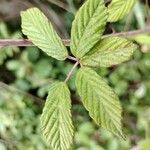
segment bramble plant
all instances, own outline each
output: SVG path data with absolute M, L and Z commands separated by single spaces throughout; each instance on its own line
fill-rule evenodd
M 49 90 L 48 96 L 41 117 L 41 128 L 45 139 L 53 149 L 60 150 L 68 150 L 73 142 L 73 125 L 71 115 L 71 105 L 70 92 L 67 85 L 67 82 L 70 78 L 75 68 L 80 64 L 80 67 L 76 75 L 76 79 L 75 84 L 84 106 L 88 111 L 91 118 L 101 127 L 110 131 L 116 135 L 124 139 L 125 137 L 122 131 L 121 116 L 122 109 L 118 97 L 105 81 L 92 69 L 95 67 L 110 67 L 129 60 L 132 55 L 137 48 L 137 46 L 127 39 L 119 37 L 109 36 L 102 36 L 106 26 L 107 22 L 115 22 L 127 15 L 133 7 L 136 0 L 114 0 L 106 7 L 103 0 L 87 0 L 79 10 L 76 15 L 72 25 L 71 36 L 71 42 L 70 46 L 71 52 L 74 57 L 68 55 L 67 49 L 60 38 L 55 31 L 52 25 L 41 11 L 37 8 L 31 8 L 21 13 L 22 21 L 22 32 L 38 47 L 48 55 L 58 60 L 64 60 L 68 58 L 75 60 L 76 62 L 64 82 L 57 82 L 53 84 Z

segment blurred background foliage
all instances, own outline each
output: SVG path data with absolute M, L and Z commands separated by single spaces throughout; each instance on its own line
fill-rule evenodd
M 49 149 L 42 139 L 39 127 L 39 119 L 49 86 L 56 80 L 64 80 L 67 74 L 73 65 L 73 62 L 68 60 L 64 62 L 58 61 L 45 55 L 45 54 L 35 47 L 24 47 L 20 48 L 16 47 L 1 47 L 0 50 L 0 150 L 45 150 Z M 72 113 L 76 132 L 72 149 L 77 150 L 149 150 L 150 148 L 150 35 L 146 34 L 131 37 L 139 46 L 139 50 L 135 52 L 133 58 L 129 61 L 118 66 L 114 66 L 108 69 L 102 68 L 95 70 L 102 76 L 103 76 L 114 89 L 119 96 L 123 107 L 123 121 L 124 131 L 127 137 L 127 141 L 122 141 L 110 133 L 97 127 L 90 119 L 87 112 L 81 104 L 80 99 L 75 91 L 74 77 L 68 82 L 72 95 Z M 24 1 L 16 0 L 0 0 L 0 39 L 17 39 L 22 37 L 20 26 L 20 11 L 35 6 L 40 8 L 52 22 L 59 35 L 64 39 L 69 38 L 72 21 L 76 12 L 84 1 L 80 0 L 28 0 Z M 127 17 L 116 23 L 112 24 L 108 24 L 106 33 L 126 31 L 140 29 L 150 26 L 150 8 L 147 0 L 138 0 L 132 12 Z

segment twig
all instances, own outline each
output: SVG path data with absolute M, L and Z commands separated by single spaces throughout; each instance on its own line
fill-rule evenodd
M 8 140 L 7 138 L 7 140 L 3 139 L 0 139 L 0 143 L 2 143 L 6 145 L 15 145 L 13 146 L 17 145 L 17 141 Z
M 16 88 L 8 85 L 3 82 L 0 81 L 0 89 L 1 87 L 10 91 L 11 92 L 17 92 L 27 97 L 30 97 L 33 101 L 34 102 L 38 104 L 39 105 L 43 105 L 44 104 L 44 100 L 43 100 L 40 98 L 26 92 Z
M 22 47 L 33 46 L 34 46 L 32 42 L 30 41 L 32 40 L 24 39 L 13 39 L 15 40 L 11 39 L 1 39 L 0 42 L 0 47 L 16 46 Z M 69 46 L 70 44 L 70 40 L 62 40 L 65 46 Z
M 64 3 L 60 1 L 52 0 L 48 0 L 48 2 L 49 2 L 56 5 L 57 6 L 67 11 L 72 13 L 69 9 L 67 5 Z
M 75 68 L 78 66 L 79 62 L 80 61 L 77 61 L 72 68 L 68 74 L 64 82 L 66 83 L 71 77 L 73 73 Z
M 145 29 L 135 30 L 136 31 L 122 32 L 116 33 L 104 35 L 103 37 L 117 36 L 122 37 L 130 37 L 135 36 L 141 34 L 146 34 L 150 33 L 150 27 L 146 27 Z
M 17 46 L 21 47 L 28 46 L 33 46 L 33 44 L 30 40 L 26 39 L 13 39 L 15 40 L 11 39 L 1 39 L 0 42 L 0 47 L 3 46 L 1 47 L 12 46 Z
M 10 39 L 1 39 L 0 42 L 0 47 L 3 46 L 1 47 L 12 46 L 17 46 L 22 47 L 33 46 L 33 42 L 32 44 L 31 40 L 23 39 L 14 39 L 16 40 Z M 117 33 L 109 34 L 104 35 L 103 38 L 106 37 L 114 36 L 125 37 L 130 37 L 141 34 L 149 34 L 150 32 L 150 27 L 146 27 L 148 28 L 133 31 L 125 32 L 121 32 Z M 70 46 L 70 40 L 68 39 L 64 39 L 62 40 L 65 46 Z

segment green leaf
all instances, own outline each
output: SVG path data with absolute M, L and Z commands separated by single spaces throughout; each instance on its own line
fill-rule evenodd
M 109 12 L 108 22 L 115 22 L 121 19 L 127 15 L 132 9 L 136 1 L 137 0 L 112 0 L 112 1 L 108 6 L 108 14 Z
M 96 72 L 89 68 L 85 67 L 82 67 L 78 72 L 76 78 L 76 85 L 78 92 L 85 107 L 89 112 L 89 114 L 93 119 L 100 127 L 104 128 L 121 137 L 124 138 L 124 136 L 122 132 L 121 117 L 122 108 L 121 108 L 118 97 L 114 92 L 107 84 Z
M 22 31 L 33 43 L 35 45 L 38 47 L 48 55 L 55 58 L 59 60 L 63 60 L 67 58 L 68 54 L 67 50 L 63 43 L 62 43 L 61 39 L 57 34 L 54 29 L 52 25 L 48 20 L 46 16 L 37 8 L 30 8 L 32 9 L 28 9 L 28 10 L 21 13 L 22 23 Z
M 75 57 L 80 58 L 86 54 L 100 39 L 105 29 L 107 18 L 107 10 L 104 4 L 104 1 L 102 0 L 87 0 L 84 5 L 80 8 L 76 15 L 75 19 L 73 22 L 71 33 L 71 51 Z
M 96 44 L 90 52 L 81 59 L 81 64 L 86 65 L 84 66 L 101 67 L 110 67 L 110 66 L 119 64 L 126 61 L 130 59 L 130 58 L 133 54 L 136 49 L 137 49 L 137 45 L 134 44 L 130 41 L 126 39 L 118 37 L 108 37 L 103 39 L 98 43 Z
M 46 141 L 48 142 L 53 149 L 58 150 L 65 150 L 69 149 L 72 143 L 73 139 L 73 127 L 71 117 L 71 110 L 70 112 L 71 106 L 70 93 L 68 88 L 66 84 L 62 82 L 57 82 L 50 88 L 49 92 L 41 118 L 41 121 L 42 131 Z

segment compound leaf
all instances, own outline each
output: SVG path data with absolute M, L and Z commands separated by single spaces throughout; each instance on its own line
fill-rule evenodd
M 62 82 L 57 82 L 51 87 L 45 104 L 41 118 L 41 121 L 42 131 L 46 141 L 47 141 L 54 150 L 68 150 L 70 147 L 72 143 L 73 139 L 73 127 L 71 117 L 71 110 L 70 112 L 71 106 L 70 93 L 68 88 L 66 84 Z
M 137 45 L 134 44 L 130 41 L 126 39 L 118 37 L 106 37 L 108 38 L 104 38 L 94 46 L 92 50 L 84 56 L 81 60 L 81 64 L 86 65 L 84 66 L 101 67 L 110 67 L 110 66 L 119 64 L 126 61 L 130 59 L 130 58 L 133 54 L 136 49 L 137 49 Z
M 104 4 L 104 0 L 87 0 L 79 10 L 77 13 L 73 22 L 71 33 L 71 51 L 75 57 L 80 58 L 86 54 L 100 39 L 105 29 L 107 18 L 107 10 Z
M 100 127 L 104 128 L 121 137 L 124 138 L 124 136 L 122 132 L 121 117 L 122 108 L 121 108 L 118 97 L 114 92 L 107 84 L 96 72 L 89 68 L 85 67 L 82 67 L 78 72 L 76 78 L 76 85 L 78 92 L 85 107 L 89 112 L 89 114 L 93 119 Z
M 37 8 L 31 8 L 21 13 L 22 23 L 22 31 L 33 43 L 35 45 L 38 47 L 50 56 L 59 60 L 63 60 L 67 58 L 68 54 L 67 50 L 63 43 L 62 43 L 61 39 L 57 34 L 52 25 L 48 20 L 46 16 Z
M 112 0 L 112 1 L 108 6 L 108 14 L 109 12 L 108 22 L 115 22 L 121 19 L 127 15 L 132 9 L 136 1 L 137 0 Z

